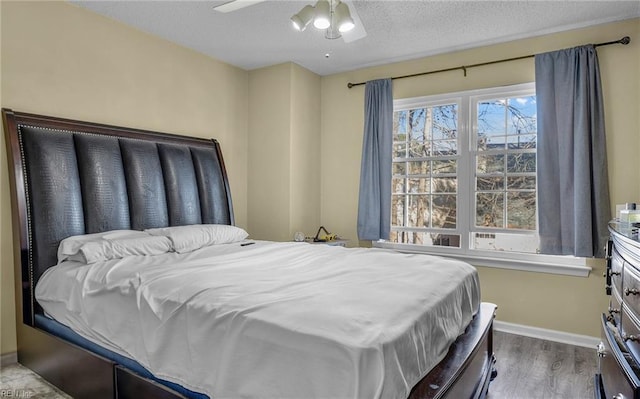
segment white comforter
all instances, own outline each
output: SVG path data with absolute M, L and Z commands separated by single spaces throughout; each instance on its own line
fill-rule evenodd
M 479 307 L 479 285 L 475 269 L 464 262 L 423 255 L 408 255 L 373 249 L 353 249 L 296 243 L 258 242 L 247 247 L 236 244 L 215 245 L 187 254 L 170 253 L 157 256 L 138 256 L 86 265 L 70 261 L 51 268 L 42 276 L 36 288 L 36 298 L 48 314 L 90 340 L 138 361 L 155 375 L 217 398 L 406 398 L 414 385 L 445 356 L 449 346 L 463 331 Z

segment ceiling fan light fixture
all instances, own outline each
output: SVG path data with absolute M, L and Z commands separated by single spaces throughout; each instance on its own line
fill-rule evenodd
M 294 28 L 300 31 L 304 31 L 308 25 L 313 19 L 315 11 L 314 7 L 310 5 L 306 5 L 303 9 L 298 12 L 298 13 L 291 17 L 292 25 L 293 23 Z
M 295 29 L 299 31 L 304 31 L 310 22 L 313 21 L 314 27 L 324 31 L 324 37 L 327 39 L 336 39 L 342 37 L 343 33 L 351 31 L 355 26 L 354 18 L 352 17 L 348 4 L 340 0 L 318 0 L 314 6 L 308 5 L 304 6 L 299 12 L 291 17 L 291 21 Z M 349 40 L 344 39 L 347 42 L 359 39 L 364 36 L 359 36 L 349 35 Z M 364 32 L 361 27 L 360 31 Z M 358 19 L 356 13 L 356 20 Z
M 326 29 L 330 27 L 331 23 L 331 6 L 328 0 L 319 0 L 315 6 L 315 13 L 314 26 L 318 29 Z
M 331 40 L 340 38 L 342 36 L 340 32 L 335 25 L 336 24 L 333 24 L 325 30 L 325 38 Z
M 352 18 L 348 7 L 344 2 L 339 2 L 335 9 L 335 19 L 339 32 L 344 33 L 352 30 L 355 26 L 354 20 Z

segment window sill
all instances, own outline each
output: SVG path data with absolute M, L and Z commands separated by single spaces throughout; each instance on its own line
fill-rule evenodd
M 477 251 L 477 254 L 460 254 L 449 252 L 431 250 L 413 245 L 407 245 L 390 243 L 382 241 L 372 242 L 372 247 L 390 249 L 405 253 L 426 254 L 453 258 L 461 260 L 475 266 L 490 267 L 514 270 L 545 273 L 583 277 L 588 277 L 592 269 L 587 263 L 587 259 L 557 256 L 539 255 L 527 255 L 520 257 L 516 254 L 508 254 L 504 253 L 496 254 L 489 252 L 485 252 Z M 537 257 L 541 260 L 522 259 L 526 257 L 530 258 Z

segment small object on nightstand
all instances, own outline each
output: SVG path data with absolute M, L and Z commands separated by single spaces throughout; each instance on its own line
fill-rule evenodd
M 314 242 L 324 242 L 336 240 L 339 237 L 335 234 L 330 233 L 323 227 L 325 226 L 320 226 L 314 238 L 313 239 Z M 325 235 L 321 236 L 320 235 L 321 230 L 325 232 Z
M 294 242 L 305 242 L 311 244 L 322 244 L 332 246 L 338 246 L 345 247 L 349 240 L 340 238 L 337 234 L 333 234 L 328 232 L 323 226 L 320 226 L 315 236 L 316 237 L 307 237 L 301 232 L 296 232 L 294 235 Z M 323 230 L 325 235 L 319 235 Z
M 346 244 L 350 241 L 346 239 L 337 238 L 329 241 L 306 241 L 312 244 L 321 244 L 331 246 L 337 246 L 346 247 Z

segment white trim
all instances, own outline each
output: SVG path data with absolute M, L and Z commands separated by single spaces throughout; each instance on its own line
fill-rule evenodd
M 541 328 L 494 320 L 494 330 L 507 333 L 514 334 L 561 343 L 594 349 L 601 342 L 600 338 L 589 336 L 564 332 L 560 331 Z
M 488 258 L 469 256 L 462 256 L 457 258 L 465 261 L 473 265 L 479 266 L 515 270 L 533 272 L 537 272 L 570 276 L 581 277 L 588 277 L 592 270 L 591 266 L 556 263 L 540 262 L 527 261 L 510 259 Z
M 479 254 L 472 254 L 454 253 L 451 251 L 438 251 L 439 248 L 408 244 L 403 244 L 391 243 L 383 241 L 376 241 L 372 242 L 372 247 L 391 249 L 399 252 L 408 253 L 414 253 L 447 257 L 458 259 L 476 266 L 535 272 L 582 277 L 588 277 L 593 268 L 588 266 L 585 258 L 565 257 L 531 254 L 517 254 L 512 254 L 500 252 L 495 254 L 487 251 L 475 251 Z
M 4 354 L 0 355 L 0 366 L 4 367 L 7 366 L 14 364 L 18 362 L 17 352 L 11 352 Z

